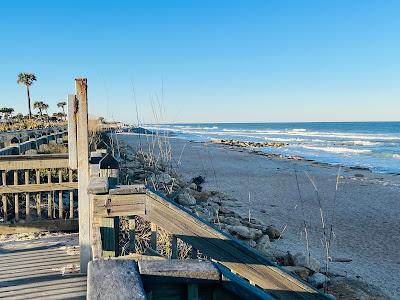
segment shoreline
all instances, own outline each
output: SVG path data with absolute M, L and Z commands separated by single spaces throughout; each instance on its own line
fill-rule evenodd
M 269 153 L 258 150 L 259 146 L 254 147 L 250 146 L 242 146 L 232 145 L 215 141 L 221 140 L 223 141 L 230 142 L 234 141 L 234 142 L 254 144 L 261 144 L 263 143 L 255 142 L 238 140 L 226 139 L 215 139 L 213 138 L 208 141 L 198 141 L 189 139 L 185 139 L 180 137 L 177 135 L 170 134 L 172 135 L 158 135 L 163 139 L 175 139 L 186 143 L 203 144 L 219 146 L 225 147 L 231 150 L 235 151 L 243 152 L 245 151 L 252 154 L 262 156 L 273 159 L 284 160 L 291 160 L 298 161 L 306 163 L 310 163 L 314 165 L 318 165 L 324 167 L 338 168 L 340 166 L 342 170 L 350 171 L 354 171 L 367 172 L 378 175 L 387 176 L 400 176 L 400 171 L 399 173 L 393 172 L 378 172 L 368 167 L 358 166 L 346 166 L 338 164 L 331 163 L 318 161 L 314 159 L 308 159 L 304 157 L 297 155 L 285 155 L 277 153 Z M 290 143 L 272 142 L 262 142 L 269 147 L 276 148 L 288 146 Z M 142 133 L 124 132 L 119 132 L 118 135 L 127 136 L 135 136 L 137 137 L 146 135 Z M 156 136 L 153 132 L 147 136 Z
M 251 150 L 208 143 L 191 142 L 173 137 L 167 137 L 180 173 L 187 179 L 200 175 L 205 177 L 204 189 L 221 191 L 238 199 L 239 206 L 232 205 L 232 209 L 243 216 L 251 215 L 268 225 L 273 223 L 282 233 L 283 237 L 277 242 L 273 241 L 270 245 L 278 251 L 305 252 L 305 240 L 302 231 L 302 219 L 298 197 L 298 192 L 295 188 L 294 169 L 298 172 L 304 208 L 306 212 L 305 218 L 310 224 L 309 232 L 311 254 L 321 262 L 325 259 L 320 240 L 321 236 L 321 228 L 318 208 L 315 202 L 315 192 L 305 175 L 305 171 L 314 179 L 323 198 L 322 202 L 327 219 L 331 218 L 332 205 L 330 197 L 334 189 L 338 168 L 328 164 L 261 155 L 256 155 Z M 335 218 L 333 223 L 336 236 L 332 248 L 332 256 L 335 261 L 330 263 L 331 271 L 341 275 L 346 274 L 348 280 L 361 280 L 378 287 L 394 298 L 400 295 L 396 280 L 389 276 L 400 272 L 400 262 L 397 257 L 398 245 L 400 238 L 396 228 L 400 228 L 400 224 L 396 217 L 400 211 L 398 196 L 400 189 L 400 178 L 396 175 L 376 173 L 366 170 L 355 170 L 343 167 L 341 173 Z M 121 140 L 137 149 L 139 148 L 138 135 L 122 135 Z M 141 144 L 146 144 L 146 138 L 141 136 Z M 376 199 L 382 199 L 378 204 Z M 352 262 L 342 262 L 348 260 Z

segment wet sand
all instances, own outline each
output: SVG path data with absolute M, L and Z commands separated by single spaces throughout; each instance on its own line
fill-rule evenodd
M 351 278 L 358 278 L 381 289 L 395 299 L 400 299 L 400 285 L 398 281 L 400 274 L 400 176 L 374 173 L 366 170 L 353 170 L 342 167 L 335 206 L 334 199 L 338 167 L 312 162 L 262 156 L 255 153 L 251 150 L 214 144 L 194 143 L 174 138 L 169 138 L 173 159 L 179 170 L 187 179 L 200 175 L 206 178 L 204 186 L 206 190 L 217 190 L 225 192 L 240 200 L 243 206 L 236 209 L 244 215 L 250 214 L 268 224 L 273 224 L 283 231 L 283 238 L 273 243 L 273 247 L 294 253 L 299 251 L 306 252 L 306 242 L 304 236 L 304 219 L 308 225 L 309 247 L 312 255 L 320 260 L 323 265 L 325 249 L 321 242 L 323 238 L 320 206 L 322 207 L 325 223 L 329 228 L 332 223 L 334 234 L 331 257 L 351 260 L 351 262 L 332 262 L 329 267 L 333 272 L 346 274 Z M 148 150 L 146 138 L 133 135 L 118 135 L 121 139 L 137 149 L 141 147 Z M 318 203 L 315 190 L 306 173 L 312 178 L 318 190 L 321 205 Z M 298 179 L 296 182 L 295 169 Z

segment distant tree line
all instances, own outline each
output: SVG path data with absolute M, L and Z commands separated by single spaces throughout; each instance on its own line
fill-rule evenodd
M 48 113 L 49 105 L 43 101 L 35 101 L 33 104 L 33 109 L 37 111 L 36 115 L 32 115 L 30 88 L 35 81 L 37 81 L 36 75 L 32 73 L 19 73 L 17 77 L 17 83 L 25 86 L 26 88 L 28 108 L 28 114 L 29 115 L 25 116 L 21 113 L 14 115 L 14 109 L 10 107 L 4 107 L 0 108 L 0 118 L 1 122 L 6 123 L 12 123 L 20 121 L 27 119 L 32 120 L 38 120 L 47 122 L 52 121 L 66 121 L 66 115 L 65 110 L 66 102 L 63 100 L 57 103 L 57 107 L 61 109 L 61 111 L 53 113 L 51 118 Z

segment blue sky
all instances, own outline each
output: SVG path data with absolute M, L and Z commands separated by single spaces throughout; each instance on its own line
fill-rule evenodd
M 16 85 L 16 74 L 24 70 L 37 73 L 38 80 L 31 89 L 33 101 L 40 100 L 50 103 L 50 111 L 57 110 L 56 103 L 74 91 L 74 77 L 84 76 L 88 78 L 89 88 L 90 114 L 105 116 L 110 119 L 136 122 L 136 111 L 134 101 L 134 88 L 141 122 L 253 122 L 399 120 L 400 106 L 400 1 L 294 1 L 216 1 L 0 1 L 0 106 L 10 106 L 19 111 L 28 112 L 24 87 Z

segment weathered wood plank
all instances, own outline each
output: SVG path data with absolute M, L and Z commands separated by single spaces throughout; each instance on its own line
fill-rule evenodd
M 87 78 L 75 78 L 76 86 L 77 105 L 78 109 L 76 117 L 77 119 L 77 153 L 79 153 L 78 160 L 78 176 L 79 180 L 78 187 L 78 199 L 79 203 L 78 207 L 79 213 L 79 233 L 80 255 L 80 269 L 81 273 L 87 273 L 87 265 L 91 258 L 91 248 L 90 244 L 92 225 L 91 226 L 92 218 L 90 208 L 89 195 L 88 197 L 87 189 L 89 182 L 89 150 L 88 127 L 88 112 L 87 89 Z
M 15 193 L 24 193 L 29 192 L 33 193 L 42 192 L 46 192 L 58 190 L 63 191 L 68 190 L 72 190 L 77 189 L 79 183 L 75 182 L 64 182 L 62 183 L 50 183 L 52 184 L 44 183 L 40 184 L 16 185 L 0 186 L 0 194 Z
M 157 224 L 156 224 L 152 222 L 150 228 L 151 226 L 151 230 L 150 245 L 151 249 L 154 249 L 152 250 L 157 251 Z
M 0 156 L 0 170 L 17 170 L 36 169 L 59 168 L 64 168 L 68 167 L 68 153 L 63 154 L 46 154 L 24 155 L 6 155 Z
M 93 260 L 101 259 L 102 255 L 102 245 L 100 227 L 94 226 L 93 226 L 92 237 L 92 252 Z
M 131 216 L 135 215 L 139 216 L 143 216 L 146 212 L 146 208 L 144 203 L 138 203 L 138 204 L 122 206 L 103 207 L 95 206 L 94 209 L 94 215 L 97 217 L 104 217 Z
M 69 162 L 68 164 L 69 168 L 73 169 L 77 169 L 78 167 L 77 148 L 77 121 L 76 117 L 77 103 L 75 95 L 68 95 L 68 144 Z
M 41 217 L 41 193 L 39 190 L 36 194 L 36 205 L 37 215 L 40 220 Z M 41 185 L 40 180 L 40 171 L 38 170 L 36 170 L 36 185 Z
M 25 207 L 26 221 L 30 221 L 30 193 L 28 192 L 26 193 L 25 194 Z M 25 170 L 24 173 L 24 184 L 27 185 L 29 184 L 29 170 Z
M 87 188 L 87 192 L 90 194 L 103 194 L 108 193 L 109 189 L 108 177 L 90 177 L 90 179 L 89 184 Z
M 133 261 L 119 260 L 97 260 L 89 263 L 87 286 L 87 299 L 91 300 L 126 299 L 146 300 L 146 296 L 139 273 L 138 274 L 136 263 Z M 112 274 L 112 276 L 104 276 L 104 274 Z
M 56 231 L 61 231 L 76 232 L 78 229 L 78 219 L 65 219 L 67 220 L 59 219 L 53 219 L 51 220 L 47 220 L 33 221 L 29 223 L 19 224 L 0 224 L 0 234 L 28 233 L 34 232 L 51 231 L 49 232 Z
M 70 191 L 69 192 L 69 217 L 70 219 L 74 218 L 74 204 L 73 202 L 74 198 L 74 194 L 72 190 Z M 70 168 L 69 170 L 69 182 L 72 183 L 73 181 L 73 172 Z
M 219 282 L 221 278 L 221 274 L 211 261 L 187 260 L 178 260 L 170 259 L 168 260 L 147 260 L 138 262 L 139 271 L 144 281 L 151 282 L 175 282 L 186 283 L 198 281 L 203 283 L 210 282 Z
M 63 217 L 63 191 L 61 190 L 59 190 L 59 197 L 58 210 L 59 214 L 58 215 L 61 220 Z M 63 184 L 62 179 L 62 169 L 59 169 L 58 173 L 59 183 L 61 185 Z
M 19 220 L 19 195 L 20 194 L 16 193 L 14 195 L 14 203 L 15 221 L 18 222 Z M 18 184 L 18 171 L 14 170 L 14 186 L 17 186 Z
M 137 185 L 119 185 L 115 186 L 115 188 L 110 189 L 109 192 L 110 195 L 123 195 L 140 194 L 144 194 L 146 193 L 146 189 L 144 185 L 140 184 L 135 184 Z
M 171 202 L 149 191 L 149 197 L 146 203 L 146 214 L 144 217 L 149 221 L 158 224 L 171 233 L 177 235 L 177 237 L 193 245 L 204 254 L 213 258 L 219 262 L 277 297 L 281 299 L 326 299 L 324 295 L 286 273 L 274 264 L 239 242 L 229 237 L 217 229 L 202 221 L 194 215 L 182 209 Z

